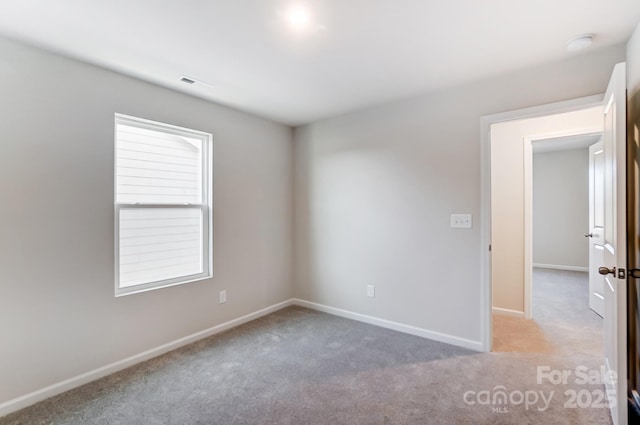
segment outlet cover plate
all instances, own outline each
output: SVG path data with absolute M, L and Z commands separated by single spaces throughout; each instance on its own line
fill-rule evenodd
M 371 298 L 374 298 L 375 296 L 375 286 L 373 285 L 368 285 L 367 288 L 367 296 Z
M 451 228 L 472 228 L 472 214 L 451 214 Z

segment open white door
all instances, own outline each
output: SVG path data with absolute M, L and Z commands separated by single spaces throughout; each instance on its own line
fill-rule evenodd
M 598 272 L 598 268 L 604 264 L 604 233 L 605 199 L 604 191 L 605 163 L 603 143 L 602 139 L 589 147 L 589 232 L 584 235 L 589 238 L 589 307 L 600 316 L 604 318 L 604 289 L 605 281 L 603 276 Z
M 607 395 L 614 425 L 627 425 L 627 349 L 626 284 L 625 273 L 627 268 L 626 243 L 626 81 L 625 63 L 621 63 L 615 66 L 604 100 L 604 132 L 603 136 L 604 148 L 604 197 L 605 201 L 604 222 L 604 248 L 603 253 L 604 261 L 599 267 L 599 271 L 604 277 L 604 336 Z

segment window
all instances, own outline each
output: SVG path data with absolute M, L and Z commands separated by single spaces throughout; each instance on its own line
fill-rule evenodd
M 211 193 L 211 151 L 212 135 L 206 133 L 123 115 L 115 114 L 115 204 L 116 296 L 185 283 L 211 277 L 211 213 L 210 209 Z

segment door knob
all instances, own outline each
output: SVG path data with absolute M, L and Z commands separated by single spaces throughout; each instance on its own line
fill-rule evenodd
M 615 275 L 616 271 L 616 268 L 614 267 L 611 269 L 610 269 L 606 267 L 599 267 L 598 270 L 599 274 L 604 275 L 611 274 Z
M 585 233 L 584 236 L 587 237 L 592 238 L 594 236 L 593 233 Z

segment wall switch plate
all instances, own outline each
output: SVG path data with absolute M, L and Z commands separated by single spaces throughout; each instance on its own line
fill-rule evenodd
M 472 228 L 472 214 L 451 214 L 451 228 Z
M 374 285 L 368 285 L 367 288 L 367 296 L 373 298 L 375 297 L 375 289 Z
M 222 304 L 227 302 L 227 291 L 225 290 L 223 290 L 219 292 L 219 303 Z

